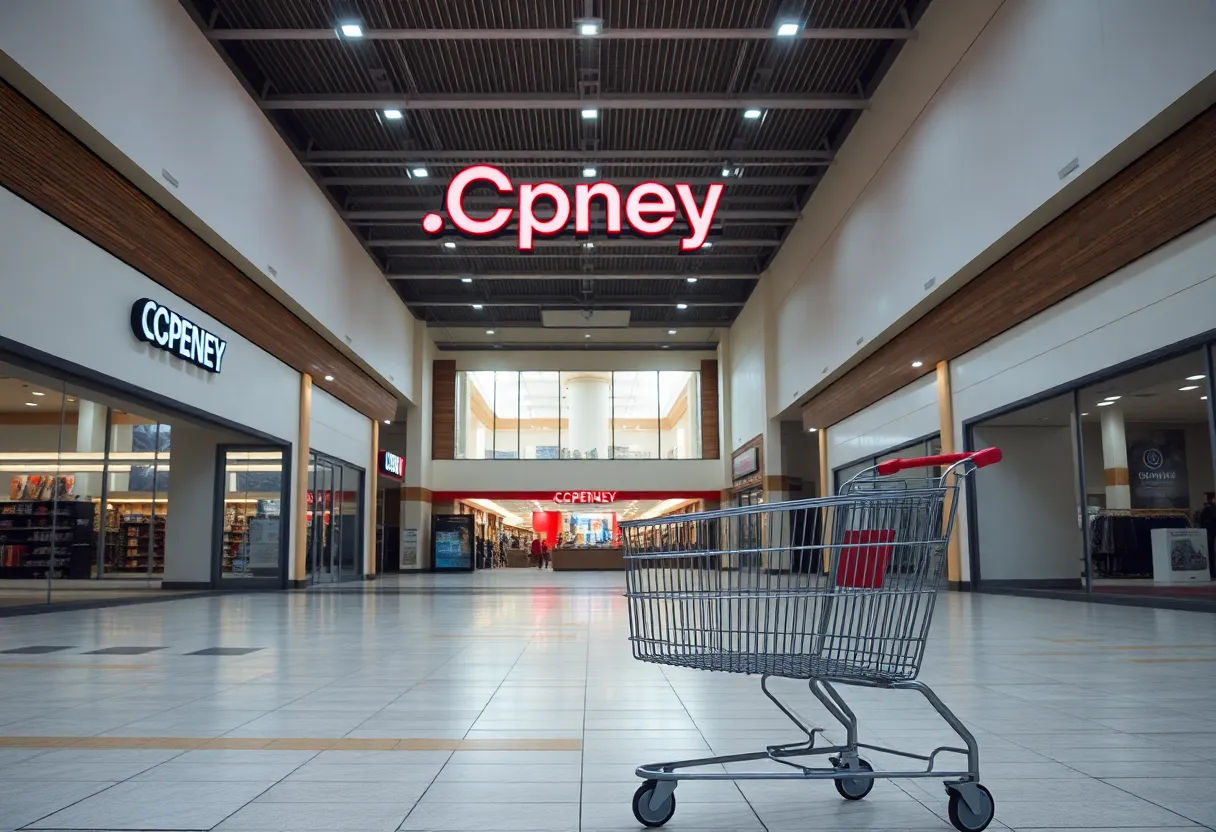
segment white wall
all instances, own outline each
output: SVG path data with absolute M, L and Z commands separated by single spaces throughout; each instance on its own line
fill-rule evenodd
M 986 413 L 1216 328 L 1216 221 L 1209 221 L 1139 260 L 959 358 L 951 363 L 956 437 L 961 441 L 964 422 Z M 969 572 L 965 514 L 961 539 L 964 580 Z
M 1005 452 L 1003 461 L 975 473 L 982 581 L 1078 581 L 1082 572 L 1083 544 L 1080 529 L 1080 513 L 1076 496 L 1077 480 L 1073 462 L 1072 428 L 1068 427 L 1010 427 L 984 426 L 975 429 L 977 447 L 998 446 Z
M 725 456 L 765 431 L 767 418 L 765 375 L 767 357 L 764 332 L 766 290 L 763 278 L 733 325 L 730 333 L 729 366 L 729 396 L 725 398 L 730 417 L 729 441 L 724 444 Z
M 172 427 L 172 460 L 165 527 L 165 556 L 164 581 L 170 583 L 187 583 L 199 585 L 211 585 L 213 538 L 215 519 L 210 509 L 215 499 L 217 444 L 230 440 L 226 433 L 179 422 Z
M 572 371 L 648 371 L 663 370 L 700 372 L 700 361 L 717 359 L 717 354 L 712 351 L 560 351 L 462 351 L 436 352 L 434 358 L 440 360 L 455 360 L 457 371 L 485 371 L 512 370 L 541 372 Z
M 1216 94 L 1216 0 L 1006 0 L 935 0 L 919 23 L 919 39 L 906 44 L 790 236 L 765 278 L 770 285 L 769 319 L 775 331 L 776 390 L 769 391 L 778 412 L 830 379 L 974 274 L 1209 103 Z M 1199 84 L 1203 91 L 1144 130 L 1147 124 Z M 1075 157 L 1081 167 L 1062 182 L 1056 173 Z
M 929 435 L 938 433 L 940 429 L 936 374 L 929 374 L 837 424 L 827 428 L 828 466 L 831 471 L 860 459 L 877 456 L 890 449 L 908 444 Z
M 180 4 L 167 0 L 11 0 L 0 5 L 0 72 L 140 186 L 392 388 L 413 401 L 419 401 L 412 368 L 413 319 L 371 259 Z M 161 177 L 165 169 L 181 183 L 174 189 Z
M 487 461 L 465 460 L 432 460 L 431 490 L 442 492 L 460 492 L 474 495 L 480 492 L 586 490 L 701 492 L 721 490 L 725 486 L 723 469 L 719 460 L 636 461 L 622 460 L 499 460 Z
M 312 405 L 309 442 L 312 449 L 329 455 L 364 469 L 368 467 L 371 455 L 372 423 L 367 417 L 356 411 L 323 390 L 314 387 L 312 393 Z
M 6 190 L 0 189 L 0 332 L 2 336 L 202 411 L 294 444 L 298 428 L 299 373 Z M 130 329 L 131 304 L 143 297 L 153 298 L 228 341 L 222 373 L 213 374 L 177 359 L 136 339 Z

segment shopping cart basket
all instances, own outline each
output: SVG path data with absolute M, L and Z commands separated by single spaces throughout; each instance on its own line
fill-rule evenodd
M 948 816 L 959 832 L 982 832 L 993 818 L 995 806 L 991 793 L 980 782 L 977 741 L 959 719 L 918 676 L 937 594 L 941 584 L 958 493 L 966 473 L 1001 460 L 999 448 L 975 452 L 886 461 L 857 475 L 833 497 L 622 522 L 631 641 L 636 659 L 676 667 L 760 675 L 762 691 L 806 738 L 756 752 L 643 765 L 636 772 L 644 781 L 633 798 L 634 817 L 645 826 L 662 826 L 675 814 L 675 789 L 681 780 L 831 779 L 842 798 L 860 801 L 880 778 L 941 777 L 948 796 Z M 942 746 L 925 755 L 858 742 L 858 719 L 837 688 L 836 684 L 919 692 L 956 733 L 966 747 Z M 822 728 L 811 727 L 769 689 L 773 677 L 808 681 L 811 693 L 845 729 L 845 744 L 815 747 Z M 876 771 L 859 755 L 862 748 L 926 763 L 916 770 Z M 726 771 L 724 765 L 765 760 L 788 767 L 752 772 Z M 941 753 L 966 755 L 965 771 L 935 768 Z M 827 766 L 811 767 L 798 761 L 813 755 L 827 755 Z

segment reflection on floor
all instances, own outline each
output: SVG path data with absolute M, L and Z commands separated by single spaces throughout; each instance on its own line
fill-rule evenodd
M 135 579 L 127 577 L 98 580 L 54 580 L 49 587 L 45 580 L 0 580 L 0 609 L 11 611 L 16 608 L 45 608 L 49 602 L 50 606 L 136 600 L 154 598 L 171 598 L 192 594 L 187 592 L 160 589 L 160 579 L 158 575 L 151 580 Z
M 306 592 L 227 595 L 9 619 L 0 626 L 0 829 L 209 830 L 449 830 L 558 832 L 639 829 L 629 807 L 638 763 L 759 747 L 791 738 L 783 717 L 762 698 L 757 679 L 660 668 L 632 660 L 620 575 L 512 570 L 491 574 L 400 577 Z M 984 780 L 997 800 L 997 829 L 1193 829 L 1216 825 L 1216 615 L 951 592 L 940 600 L 923 675 L 972 727 L 981 743 Z M 863 802 L 844 802 L 827 783 L 713 782 L 680 785 L 671 830 L 947 830 L 945 796 L 937 780 L 881 781 Z M 919 697 L 886 691 L 859 691 L 853 697 L 866 740 L 930 749 L 951 737 Z M 828 719 L 807 695 L 800 708 L 810 719 Z M 874 753 L 875 767 L 894 768 L 897 759 Z M 776 684 L 796 696 L 798 684 Z

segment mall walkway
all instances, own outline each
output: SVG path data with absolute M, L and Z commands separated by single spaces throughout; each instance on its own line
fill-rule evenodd
M 629 809 L 638 763 L 792 739 L 751 679 L 665 670 L 631 660 L 619 575 L 519 572 L 397 578 L 325 591 L 202 598 L 0 620 L 0 829 L 370 830 L 628 830 L 638 828 Z M 1044 600 L 950 594 L 942 598 L 924 675 L 974 728 L 982 745 L 984 779 L 997 800 L 997 829 L 1216 827 L 1216 616 Z M 678 790 L 675 830 L 945 830 L 945 797 L 937 781 L 880 782 L 862 803 L 845 803 L 827 783 L 684 784 Z M 928 747 L 948 738 L 924 703 L 906 695 L 871 693 L 856 698 L 869 738 Z

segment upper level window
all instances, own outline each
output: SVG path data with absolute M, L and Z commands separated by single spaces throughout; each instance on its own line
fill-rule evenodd
M 700 373 L 693 371 L 468 371 L 456 373 L 456 459 L 695 459 L 701 457 L 701 420 Z

